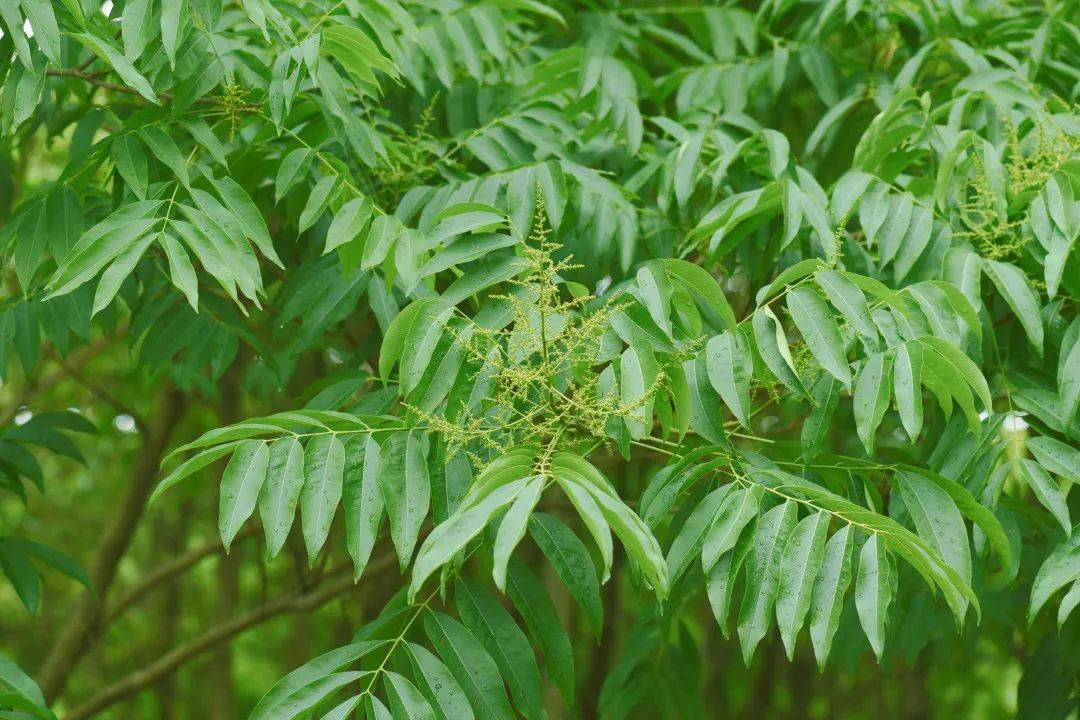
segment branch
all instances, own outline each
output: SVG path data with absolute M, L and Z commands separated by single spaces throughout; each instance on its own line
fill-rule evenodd
M 221 623 L 199 636 L 176 647 L 150 664 L 128 675 L 105 689 L 67 714 L 66 720 L 84 720 L 113 705 L 144 690 L 206 652 L 248 630 L 282 614 L 311 612 L 337 596 L 355 587 L 350 565 L 343 565 L 327 573 L 323 579 L 336 578 L 330 584 L 309 593 L 276 598 L 249 612 Z M 371 563 L 368 568 L 369 572 L 380 573 L 397 565 L 394 552 L 387 552 Z
M 220 540 L 216 538 L 192 549 L 181 555 L 142 578 L 137 585 L 132 587 L 108 608 L 102 624 L 105 628 L 115 621 L 146 595 L 160 586 L 173 580 L 206 557 L 219 554 L 224 550 Z M 256 534 L 260 526 L 249 524 L 237 534 L 233 541 L 234 545 Z
M 145 509 L 146 501 L 158 476 L 159 466 L 172 432 L 183 416 L 186 405 L 185 397 L 173 387 L 164 392 L 163 402 L 153 425 L 143 435 L 143 442 L 125 495 L 113 523 L 105 532 L 90 578 L 93 592 L 87 591 L 61 631 L 44 663 L 39 676 L 39 684 L 46 699 L 51 703 L 62 693 L 74 668 L 92 644 L 95 629 L 99 627 L 103 612 L 103 601 L 115 577 L 118 565 L 128 548 Z
M 141 93 L 134 89 L 125 85 L 103 80 L 95 75 L 78 68 L 47 69 L 46 75 L 52 77 L 80 79 L 94 86 L 126 94 L 142 97 Z M 196 98 L 195 103 L 214 105 L 222 105 L 220 98 L 208 96 Z M 172 93 L 166 92 L 155 92 L 156 96 L 166 103 L 171 103 L 174 97 Z
M 84 387 L 101 400 L 114 407 L 114 409 L 131 417 L 139 431 L 145 433 L 148 429 L 147 423 L 139 412 L 119 399 L 102 384 L 94 380 L 83 376 L 79 368 L 74 367 L 63 358 L 59 358 L 58 363 L 68 376 Z

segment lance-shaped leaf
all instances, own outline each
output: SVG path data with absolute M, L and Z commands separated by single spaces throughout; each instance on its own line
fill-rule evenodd
M 507 587 L 512 602 L 525 623 L 530 635 L 540 648 L 545 658 L 547 674 L 567 701 L 571 701 L 574 696 L 575 681 L 573 648 L 557 612 L 542 583 L 523 562 L 511 559 L 509 567 Z
M 844 343 L 835 319 L 824 300 L 817 292 L 807 286 L 798 286 L 788 290 L 787 305 L 796 326 L 805 339 L 808 348 L 821 366 L 846 386 L 850 383 L 850 371 L 846 357 Z
M 919 474 L 901 471 L 894 475 L 905 505 L 914 522 L 919 534 L 944 562 L 954 569 L 966 583 L 970 584 L 972 572 L 967 530 L 959 510 L 948 494 L 934 482 Z
M 292 526 L 304 479 L 304 449 L 300 442 L 293 437 L 279 438 L 271 444 L 267 475 L 267 479 L 259 498 L 259 508 L 265 536 L 268 556 L 274 558 L 282 547 Z
M 345 446 L 345 466 L 342 491 L 348 552 L 354 563 L 354 579 L 358 581 L 369 559 L 380 529 L 384 515 L 384 504 L 377 480 L 379 469 L 380 448 L 370 433 L 353 437 Z
M 819 668 L 823 668 L 830 652 L 832 642 L 839 625 L 844 596 L 851 580 L 851 569 L 854 544 L 851 525 L 846 525 L 834 534 L 826 544 L 819 572 L 811 592 L 810 615 L 810 632 L 812 643 Z
M 884 648 L 884 635 L 889 606 L 893 598 L 892 569 L 883 544 L 878 533 L 873 533 L 864 544 L 860 554 L 858 575 L 856 583 L 855 596 L 856 607 L 862 627 L 876 656 L 880 659 Z
M 892 365 L 892 355 L 886 352 L 872 354 L 863 365 L 856 382 L 853 399 L 853 407 L 856 429 L 868 455 L 873 455 L 874 439 L 877 428 L 883 419 L 889 403 L 891 384 L 890 372 Z
M 1057 484 L 1041 466 L 1033 461 L 1025 458 L 1016 461 L 1020 473 L 1038 500 L 1055 517 L 1068 537 L 1072 527 L 1069 510 L 1065 497 Z
M 769 307 L 766 306 L 754 312 L 752 320 L 756 345 L 763 360 L 773 375 L 791 390 L 805 397 L 808 394 L 796 372 L 787 339 L 781 324 Z
M 599 585 L 595 567 L 587 549 L 571 529 L 554 517 L 545 513 L 534 513 L 531 519 L 529 529 L 531 536 L 583 610 L 595 636 L 599 639 L 603 624 L 603 606 L 600 599 Z
M 1039 612 L 1053 594 L 1070 583 L 1080 579 L 1080 530 L 1074 529 L 1071 535 L 1055 547 L 1040 567 L 1032 587 L 1030 603 L 1028 611 L 1028 623 L 1033 623 Z
M 416 686 L 411 683 L 407 678 L 391 671 L 384 671 L 384 683 L 390 703 L 392 716 L 401 720 L 435 720 L 435 714 L 427 700 Z
M 896 405 L 904 428 L 913 442 L 919 435 L 923 420 L 923 410 L 921 389 L 922 377 L 922 360 L 921 345 L 904 343 L 897 348 L 893 366 L 893 382 Z
M 512 503 L 528 482 L 528 478 L 518 478 L 509 481 L 492 490 L 481 500 L 469 506 L 463 505 L 449 518 L 435 528 L 427 538 L 418 552 L 409 589 L 409 597 L 413 598 L 430 575 L 450 560 L 481 532 L 496 512 Z
M 444 662 L 460 685 L 471 705 L 481 720 L 513 720 L 514 715 L 507 698 L 497 666 L 480 642 L 459 622 L 442 613 L 432 611 L 426 615 L 424 621 L 425 630 L 433 645 Z
M 293 671 L 276 683 L 259 701 L 249 716 L 249 720 L 276 720 L 283 717 L 292 717 L 304 709 L 294 707 L 293 701 L 297 693 L 318 683 L 383 645 L 383 641 L 370 641 L 353 643 L 333 650 L 312 660 Z
M 739 489 L 724 497 L 723 502 L 709 529 L 701 550 L 702 566 L 707 573 L 723 555 L 735 547 L 745 528 L 758 514 L 763 491 L 762 486 L 752 485 L 751 487 Z
M 486 649 L 500 669 L 509 687 L 515 705 L 523 717 L 531 719 L 545 718 L 541 677 L 532 648 L 524 634 L 504 607 L 493 597 L 476 584 L 466 580 L 458 580 L 455 584 L 455 601 L 459 617 Z
M 475 717 L 466 697 L 457 681 L 443 662 L 426 648 L 414 643 L 406 643 L 406 649 L 419 688 L 429 702 L 435 715 L 440 720 L 454 720 L 458 718 L 465 720 L 471 720 Z
M 837 271 L 829 269 L 816 272 L 814 278 L 825 293 L 830 303 L 839 310 L 847 322 L 875 348 L 878 342 L 878 331 L 871 317 L 863 291 L 850 279 Z
M 752 559 L 747 568 L 746 584 L 739 616 L 739 635 L 744 659 L 748 666 L 758 644 L 767 633 L 771 626 L 778 589 L 781 560 L 786 546 L 796 524 L 797 504 L 789 501 L 774 508 L 761 517 L 757 527 Z
M 327 537 L 337 506 L 341 500 L 345 459 L 344 445 L 336 434 L 325 434 L 316 437 L 309 442 L 305 451 L 304 472 L 305 479 L 301 494 L 301 515 L 302 527 L 309 563 L 313 564 Z
M 803 424 L 801 436 L 802 457 L 810 463 L 819 454 L 826 439 L 831 425 L 832 417 L 839 399 L 841 383 L 829 374 L 822 374 L 812 387 L 811 391 L 814 402 L 814 408 Z
M 752 360 L 747 342 L 742 333 L 737 331 L 727 331 L 710 339 L 705 349 L 705 360 L 710 382 L 740 423 L 745 427 L 749 427 L 749 385 L 752 374 Z
M 532 514 L 544 487 L 544 479 L 538 475 L 528 483 L 514 501 L 500 523 L 493 550 L 493 579 L 500 590 L 505 591 L 507 565 L 514 549 L 524 536 L 528 526 L 528 521 Z
M 688 516 L 672 542 L 667 554 L 666 563 L 670 581 L 673 585 L 701 553 L 714 521 L 726 498 L 733 489 L 731 485 L 723 485 L 705 496 Z
M 1043 355 L 1043 343 L 1044 333 L 1038 300 L 1027 278 L 1021 270 L 1010 264 L 987 259 L 983 264 L 983 268 L 1018 319 L 1039 356 Z
M 219 515 L 219 531 L 224 545 L 227 551 L 238 530 L 254 510 L 261 489 L 265 480 L 268 465 L 269 451 L 267 443 L 256 440 L 250 440 L 242 443 L 235 451 L 224 473 L 220 488 Z
M 392 434 L 382 447 L 380 455 L 380 471 L 377 476 L 380 490 L 390 523 L 391 535 L 402 569 L 408 565 L 430 506 L 431 488 L 423 435 L 413 431 Z
M 821 511 L 803 519 L 795 528 L 787 545 L 780 563 L 779 584 L 776 606 L 778 626 L 789 660 L 793 657 L 796 636 L 802 626 L 810 606 L 812 590 L 823 562 L 829 519 L 828 513 Z
M 1048 437 L 1033 437 L 1027 439 L 1026 444 L 1040 464 L 1046 469 L 1074 483 L 1080 484 L 1080 451 L 1055 439 Z
M 743 568 L 746 559 L 755 545 L 756 536 L 757 516 L 753 517 L 749 526 L 745 528 L 732 550 L 722 556 L 708 572 L 707 594 L 711 609 L 725 639 L 729 637 L 727 622 L 736 581 Z

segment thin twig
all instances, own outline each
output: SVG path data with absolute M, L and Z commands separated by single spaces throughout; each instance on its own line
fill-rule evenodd
M 342 565 L 326 574 L 323 579 L 333 581 L 323 587 L 306 594 L 284 596 L 273 599 L 253 610 L 216 625 L 201 635 L 177 646 L 151 663 L 108 686 L 66 715 L 66 720 L 85 720 L 113 705 L 135 695 L 174 673 L 184 665 L 248 630 L 283 614 L 309 612 L 315 610 L 339 595 L 355 587 L 351 572 L 351 565 Z M 393 552 L 387 552 L 369 565 L 368 572 L 379 573 L 397 565 L 396 557 Z
M 216 538 L 196 547 L 181 555 L 147 575 L 131 588 L 108 608 L 103 624 L 105 628 L 115 621 L 150 592 L 175 579 L 200 561 L 208 557 L 222 553 L 224 549 L 220 539 Z M 233 540 L 234 545 L 257 533 L 260 526 L 252 524 L 242 529 Z

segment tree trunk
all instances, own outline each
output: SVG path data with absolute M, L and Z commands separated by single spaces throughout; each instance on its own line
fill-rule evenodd
M 39 684 L 46 700 L 51 704 L 62 694 L 75 667 L 92 645 L 96 633 L 100 627 L 104 602 L 115 577 L 118 564 L 128 549 L 135 531 L 144 513 L 146 501 L 159 476 L 159 467 L 173 431 L 183 416 L 186 404 L 183 394 L 170 386 L 162 395 L 154 420 L 144 432 L 143 441 L 125 495 L 111 524 L 105 531 L 90 576 L 93 592 L 86 591 L 57 638 L 39 673 Z

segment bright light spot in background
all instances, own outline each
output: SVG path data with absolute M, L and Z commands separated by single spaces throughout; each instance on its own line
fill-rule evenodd
M 106 0 L 102 4 L 100 10 L 104 16 L 109 17 L 113 8 L 113 4 L 112 0 Z
M 612 284 L 612 280 L 611 276 L 605 276 L 598 281 L 596 285 L 595 291 L 595 295 L 599 296 L 603 294 L 610 286 Z
M 1003 422 L 1003 429 L 1009 432 L 1018 433 L 1026 430 L 1029 426 L 1023 418 L 1026 413 L 1020 413 L 1014 412 L 1007 415 Z
M 25 20 L 23 26 L 23 30 L 27 37 L 33 37 L 33 30 L 30 24 L 29 20 Z
M 121 432 L 128 433 L 134 432 L 136 425 L 133 417 L 128 414 L 120 414 L 115 417 L 113 421 L 114 427 Z
M 21 426 L 28 422 L 33 416 L 33 412 L 24 406 L 25 407 L 20 408 L 13 420 L 16 426 Z
M 980 421 L 984 421 L 988 419 L 989 417 L 989 412 L 985 410 L 979 414 L 979 417 Z
M 332 348 L 329 348 L 325 351 L 324 356 L 327 362 L 332 365 L 340 365 L 344 363 L 344 357 L 336 350 Z

